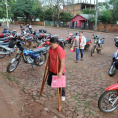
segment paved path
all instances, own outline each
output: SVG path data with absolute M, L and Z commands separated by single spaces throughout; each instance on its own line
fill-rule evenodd
M 117 74 L 113 77 L 109 77 L 108 75 L 108 71 L 110 67 L 111 62 L 113 53 L 116 51 L 116 47 L 114 45 L 114 36 L 117 34 L 107 33 L 103 33 L 97 32 L 97 33 L 101 38 L 105 37 L 105 43 L 103 46 L 104 48 L 100 54 L 97 54 L 92 57 L 90 55 L 90 51 L 93 45 L 93 41 L 90 48 L 90 49 L 84 51 L 84 61 L 79 61 L 78 63 L 74 63 L 75 59 L 75 51 L 74 53 L 70 53 L 69 49 L 70 51 L 69 45 L 65 48 L 66 54 L 66 74 L 67 78 L 66 97 L 66 101 L 62 103 L 62 111 L 58 113 L 57 107 L 58 109 L 57 94 L 57 89 L 53 89 L 46 85 L 45 86 L 44 91 L 42 96 L 39 96 L 40 88 L 41 88 L 42 80 L 44 72 L 45 65 L 39 67 L 34 66 L 34 70 L 32 70 L 31 65 L 26 64 L 22 62 L 21 61 L 18 67 L 13 73 L 9 74 L 11 76 L 15 78 L 19 81 L 20 85 L 19 85 L 23 90 L 25 93 L 33 97 L 36 102 L 41 104 L 46 108 L 52 113 L 54 113 L 54 118 L 62 117 L 63 118 L 118 118 L 118 109 L 111 113 L 107 114 L 100 112 L 98 108 L 98 100 L 100 96 L 105 90 L 107 87 L 117 82 L 118 74 Z M 66 39 L 67 35 L 68 29 L 63 29 L 59 28 L 59 29 L 49 27 L 45 27 L 49 33 L 50 32 L 53 35 L 59 35 L 60 38 L 62 38 Z M 0 71 L 5 72 L 6 72 L 6 67 L 7 65 L 14 56 L 10 57 L 9 58 L 8 56 L 3 59 L 1 59 L 1 67 Z M 84 35 L 88 38 L 92 38 L 92 36 L 93 32 L 89 31 L 84 31 Z M 20 31 L 18 26 L 14 25 L 11 25 L 11 28 Z M 33 29 L 45 28 L 43 26 L 33 26 Z M 74 33 L 78 30 L 72 30 L 71 28 L 70 32 Z M 23 117 L 24 118 L 28 118 L 28 115 Z

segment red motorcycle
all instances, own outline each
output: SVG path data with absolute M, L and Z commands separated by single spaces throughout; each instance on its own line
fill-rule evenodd
M 77 33 L 75 34 L 69 33 L 69 35 L 66 40 L 66 42 L 71 43 L 70 49 L 71 47 L 72 49 L 73 43 L 74 42 L 76 35 L 77 37 Z M 84 48 L 85 50 L 89 49 L 90 45 L 90 44 L 92 41 L 92 39 L 86 38 L 86 44 Z M 78 33 L 79 35 L 79 32 Z
M 113 111 L 118 108 L 118 81 L 116 84 L 109 86 L 111 87 L 106 88 L 106 90 L 100 97 L 98 102 L 98 106 L 100 110 L 101 111 L 105 113 L 108 113 Z

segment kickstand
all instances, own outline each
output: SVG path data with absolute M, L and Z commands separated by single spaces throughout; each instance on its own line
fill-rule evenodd
M 31 63 L 32 68 L 34 71 L 33 63 Z

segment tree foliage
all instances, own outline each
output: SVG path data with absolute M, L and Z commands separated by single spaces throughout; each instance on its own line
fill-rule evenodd
M 6 7 L 5 0 L 0 0 L 0 18 L 6 18 L 7 16 L 6 11 Z M 8 18 L 12 18 L 13 17 L 12 8 L 14 5 L 15 4 L 15 0 L 7 0 L 7 4 L 10 5 L 8 7 L 8 11 L 9 15 L 8 13 Z
M 106 23 L 109 23 L 111 19 L 111 12 L 108 10 L 103 10 L 98 16 L 99 21 Z
M 44 20 L 44 13 L 42 9 L 41 4 L 39 1 L 40 0 L 16 0 L 16 2 L 13 8 L 14 18 L 15 16 L 15 18 L 20 16 L 21 17 L 25 17 L 26 19 L 27 21 L 27 19 L 36 18 L 40 18 L 40 20 Z
M 51 8 L 47 8 L 49 9 L 45 10 L 45 20 L 52 21 L 53 19 L 53 10 Z
M 61 12 L 60 15 L 60 21 L 67 22 L 68 22 L 73 18 L 73 14 L 64 12 Z
M 114 0 L 116 1 L 112 1 L 113 9 L 111 10 L 112 14 L 112 21 L 118 21 L 118 13 L 117 15 L 118 9 L 118 0 Z
M 83 10 L 83 14 L 95 14 L 95 10 L 94 9 L 90 9 L 88 8 Z

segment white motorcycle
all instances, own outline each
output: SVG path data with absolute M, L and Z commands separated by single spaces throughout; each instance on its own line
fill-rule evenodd
M 0 59 L 6 57 L 4 56 L 9 55 L 15 51 L 16 46 L 15 45 L 15 41 L 17 40 L 16 37 L 16 32 L 14 32 L 14 34 L 13 38 L 11 38 L 9 42 L 5 43 L 0 43 Z

